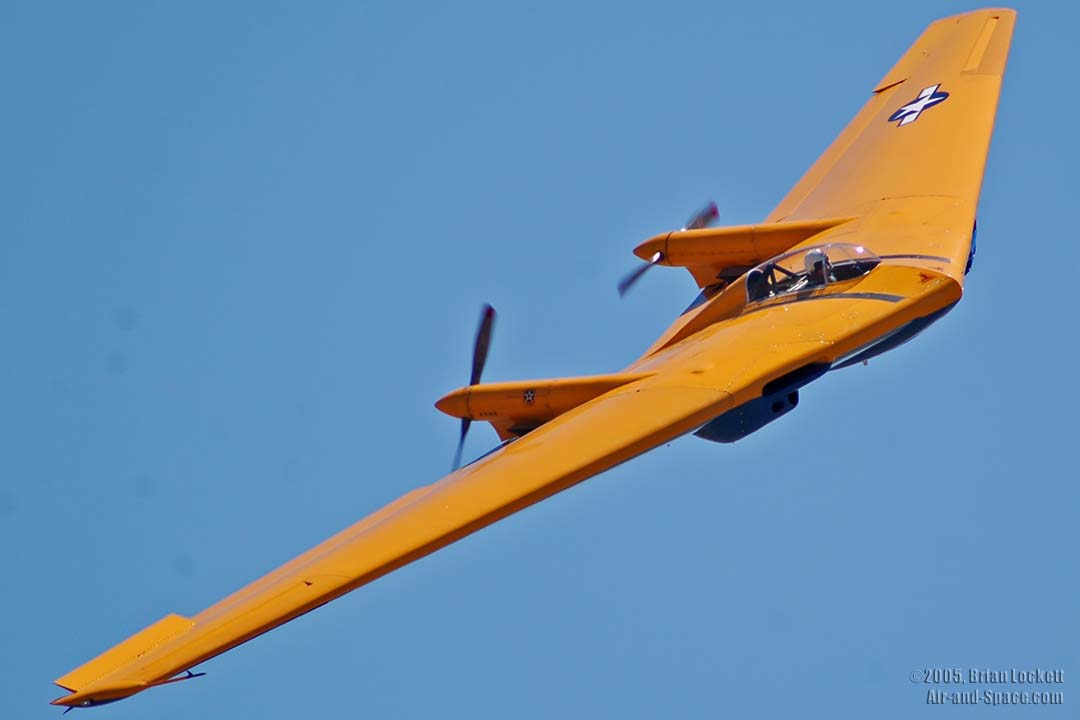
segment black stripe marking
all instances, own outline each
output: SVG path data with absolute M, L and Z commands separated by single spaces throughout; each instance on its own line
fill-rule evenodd
M 824 299 L 862 299 L 883 301 L 893 303 L 901 302 L 906 297 L 887 293 L 866 292 L 841 293 L 803 296 L 798 296 L 773 302 L 765 301 L 761 306 L 750 309 L 746 314 L 784 305 L 801 302 Z
M 951 263 L 951 259 L 946 257 L 921 254 L 889 254 L 887 255 L 879 255 L 878 257 L 882 259 L 914 259 Z

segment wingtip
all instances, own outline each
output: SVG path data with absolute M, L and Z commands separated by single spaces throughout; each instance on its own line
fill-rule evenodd
M 934 24 L 957 21 L 963 18 L 986 15 L 1005 17 L 1013 20 L 1017 14 L 1016 9 L 1005 7 L 984 7 L 965 12 L 958 13 L 942 17 L 934 21 Z

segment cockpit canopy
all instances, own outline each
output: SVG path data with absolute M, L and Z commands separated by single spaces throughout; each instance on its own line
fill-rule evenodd
M 879 257 L 861 245 L 846 243 L 831 243 L 815 246 L 803 247 L 776 257 L 751 269 L 746 275 L 747 303 L 758 302 L 788 294 L 819 289 L 831 283 L 847 281 L 866 275 L 881 262 Z

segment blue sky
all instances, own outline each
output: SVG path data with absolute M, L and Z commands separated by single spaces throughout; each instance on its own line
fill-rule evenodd
M 917 0 L 905 3 L 376 4 L 372 3 L 7 3 L 0 32 L 3 81 L 0 276 L 0 542 L 6 549 L 0 583 L 0 715 L 53 717 L 51 680 L 169 612 L 192 614 L 410 489 L 442 476 L 451 461 L 458 426 L 432 409 L 434 399 L 465 382 L 479 305 L 491 301 L 500 314 L 486 380 L 614 372 L 638 355 L 695 294 L 688 274 L 656 270 L 622 303 L 614 288 L 641 239 L 676 226 L 710 197 L 730 225 L 760 220 L 860 107 L 875 83 L 931 20 L 973 6 Z M 1022 3 L 980 207 L 979 255 L 962 304 L 913 344 L 807 387 L 797 411 L 733 447 L 685 438 L 566 492 L 204 665 L 209 676 L 97 710 L 94 717 L 180 719 L 201 707 L 220 717 L 698 717 L 747 716 L 937 717 L 958 711 L 928 706 L 910 671 L 926 667 L 1064 668 L 1066 708 L 1001 708 L 1002 717 L 1063 717 L 1080 699 L 1075 445 L 1076 303 L 1069 275 L 1080 259 L 1069 225 L 1076 196 L 1075 3 Z M 496 438 L 484 425 L 471 434 L 467 454 L 484 452 Z

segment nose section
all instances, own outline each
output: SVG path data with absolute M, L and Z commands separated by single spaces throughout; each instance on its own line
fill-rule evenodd
M 469 387 L 463 387 L 441 398 L 435 403 L 435 407 L 442 412 L 453 417 L 462 418 L 470 417 L 468 403 Z

